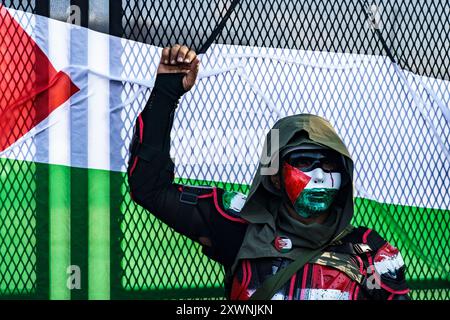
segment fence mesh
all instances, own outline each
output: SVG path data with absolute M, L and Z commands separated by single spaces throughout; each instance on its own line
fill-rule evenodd
M 258 1 L 240 1 L 215 42 L 221 44 L 371 55 L 385 55 L 381 43 L 365 18 L 365 11 L 369 7 L 363 1 L 305 1 L 300 4 L 293 1 L 262 2 Z M 301 70 L 306 77 L 296 77 L 295 71 L 288 68 L 270 69 L 269 63 L 260 60 L 246 70 L 250 79 L 263 91 L 271 93 L 271 83 L 263 83 L 269 72 L 271 77 L 284 80 L 285 95 L 276 98 L 279 107 L 288 115 L 294 110 L 288 106 L 295 102 L 304 105 L 316 105 L 318 100 L 329 106 L 328 111 L 338 107 L 347 108 L 346 112 L 334 113 L 330 120 L 345 132 L 345 124 L 357 122 L 361 125 L 356 140 L 365 140 L 368 132 L 373 132 L 375 125 L 382 132 L 395 125 L 400 118 L 411 124 L 402 132 L 365 150 L 354 150 L 353 155 L 357 162 L 357 170 L 372 170 L 375 177 L 378 172 L 375 161 L 393 161 L 396 168 L 408 167 L 407 175 L 424 176 L 427 168 L 412 168 L 402 160 L 401 152 L 393 158 L 392 150 L 406 150 L 402 143 L 408 132 L 415 132 L 418 145 L 409 147 L 422 148 L 430 141 L 435 144 L 432 137 L 423 137 L 423 131 L 412 130 L 417 123 L 417 114 L 408 113 L 406 107 L 398 113 L 391 110 L 389 115 L 382 116 L 362 114 L 357 106 L 359 102 L 356 97 L 345 96 L 343 88 L 368 76 L 380 82 L 394 81 L 391 87 L 398 88 L 397 101 L 382 98 L 384 87 L 375 85 L 375 90 L 365 102 L 370 103 L 411 105 L 411 100 L 401 91 L 403 86 L 398 79 L 392 80 L 388 70 L 383 69 L 384 61 L 379 61 L 375 67 L 354 75 L 355 79 L 335 79 L 331 82 L 316 76 L 312 70 Z M 435 263 L 448 266 L 448 248 L 441 245 L 448 241 L 448 211 L 442 210 L 431 211 L 413 207 L 391 206 L 382 203 L 390 197 L 379 193 L 373 202 L 357 200 L 354 224 L 372 227 L 401 248 L 408 270 L 408 278 L 419 287 L 428 280 L 437 284 L 447 276 L 438 272 Z M 370 8 L 379 22 L 378 27 L 403 69 L 437 78 L 448 79 L 449 58 L 442 49 L 449 46 L 445 39 L 448 32 L 449 4 L 443 1 L 426 4 L 413 1 L 392 2 L 378 1 Z M 202 277 L 205 270 L 213 270 L 218 266 L 199 257 L 198 268 L 189 268 L 194 255 L 191 242 L 175 235 L 148 215 L 135 213 L 136 208 L 128 206 L 124 216 L 142 219 L 156 235 L 159 231 L 164 244 L 142 241 L 142 245 L 134 245 L 127 239 L 136 228 L 134 223 L 123 223 L 125 252 L 123 282 L 138 291 L 151 285 L 161 288 L 175 288 L 193 286 L 198 288 L 220 286 L 222 277 Z M 177 2 L 167 1 L 155 2 L 125 1 L 122 24 L 125 37 L 162 47 L 175 43 L 183 43 L 198 50 L 224 15 L 231 1 L 215 1 L 210 5 L 197 1 Z M 240 81 L 239 76 L 225 76 L 217 81 L 220 85 L 208 88 L 211 96 L 218 97 L 205 101 L 195 94 L 186 98 L 190 105 L 198 105 L 197 109 L 183 110 L 173 126 L 188 136 L 195 131 L 188 124 L 200 120 L 212 134 L 223 131 L 230 121 L 246 123 L 251 128 L 254 123 L 269 129 L 273 114 L 255 116 L 246 113 L 202 116 L 201 110 L 226 98 L 227 87 L 237 88 Z M 225 173 L 227 180 L 237 182 L 227 188 L 245 192 L 256 167 L 249 165 L 237 166 Z M 424 207 L 449 208 L 448 192 L 443 189 L 435 188 L 437 202 L 429 203 L 426 193 L 412 187 L 408 194 L 418 194 Z M 181 177 L 202 176 L 204 182 L 217 181 L 207 165 L 197 170 L 179 165 L 176 174 Z M 448 299 L 448 290 L 415 290 L 412 294 L 413 298 Z M 430 115 L 442 133 L 444 141 L 448 141 L 448 127 L 442 114 L 438 112 Z M 245 89 L 238 93 L 242 100 L 242 105 L 258 103 L 264 104 L 261 98 Z M 150 261 L 161 262 L 139 266 L 126 256 L 143 250 Z M 288 96 L 293 93 L 291 88 L 312 88 L 309 99 L 296 101 Z M 228 56 L 239 53 L 233 46 L 222 47 L 221 55 Z M 199 149 L 207 138 L 203 131 L 202 136 L 194 136 Z M 215 61 L 223 68 L 236 60 Z M 449 185 L 448 177 L 436 177 L 442 185 Z M 141 284 L 128 274 L 134 273 L 141 276 Z M 175 275 L 162 281 L 161 269 L 165 270 L 164 275 Z M 145 239 L 136 231 L 134 242 Z M 437 260 L 432 263 L 423 257 L 433 255 Z M 316 86 L 317 81 L 325 81 L 327 88 Z M 319 114 L 324 111 L 307 108 L 309 112 Z M 385 193 L 399 192 L 395 189 L 384 188 Z M 143 57 L 143 61 L 155 61 L 154 57 Z M 250 140 L 261 140 L 261 136 L 253 135 Z M 250 54 L 260 54 L 263 50 L 255 49 Z M 445 165 L 441 156 L 436 166 Z M 172 147 L 187 150 L 175 142 Z M 227 107 L 237 102 L 228 99 Z M 189 283 L 187 275 L 197 280 Z M 400 187 L 406 187 L 405 181 L 400 181 Z M 370 181 L 357 181 L 366 186 Z M 179 258 L 179 251 L 184 252 L 183 259 Z M 388 176 L 378 183 L 388 182 Z M 443 91 L 441 95 L 445 97 L 449 92 Z M 199 181 L 188 180 L 192 185 Z M 176 239 L 177 246 L 170 245 Z M 404 226 L 401 233 L 398 225 Z M 247 145 L 242 154 L 249 150 Z M 419 247 L 411 246 L 411 241 Z M 316 58 L 313 53 L 309 58 Z
M 265 132 L 280 116 L 303 112 L 318 114 L 329 119 L 348 145 L 356 164 L 357 177 L 355 181 L 356 195 L 354 224 L 373 228 L 400 249 L 407 266 L 407 278 L 413 289 L 411 296 L 415 299 L 450 299 L 448 278 L 449 262 L 450 185 L 448 156 L 450 133 L 444 110 L 432 103 L 419 110 L 415 106 L 411 91 L 428 102 L 430 88 L 446 108 L 450 105 L 450 91 L 435 80 L 450 80 L 450 3 L 446 1 L 347 1 L 343 0 L 271 1 L 241 0 L 202 61 L 202 67 L 209 70 L 225 70 L 211 82 L 202 83 L 182 100 L 175 119 L 171 152 L 177 161 L 176 175 L 179 182 L 191 184 L 206 184 L 246 193 L 256 168 Z M 198 245 L 175 233 L 130 199 L 125 175 L 110 187 L 120 189 L 120 206 L 111 208 L 113 235 L 117 235 L 117 249 L 111 257 L 112 281 L 112 298 L 223 298 L 223 271 L 219 265 L 202 256 Z M 29 164 L 0 162 L 0 295 L 35 292 L 37 277 L 37 225 L 36 168 Z M 115 10 L 115 35 L 160 47 L 182 42 L 198 51 L 223 19 L 232 1 L 123 0 L 110 2 L 110 13 Z M 123 83 L 122 100 L 134 95 L 139 95 L 133 107 L 121 113 L 123 122 L 121 154 L 125 165 L 134 121 L 149 95 L 149 91 L 140 94 L 137 85 Z M 220 151 L 205 155 L 194 151 L 201 149 L 218 150 L 213 141 L 218 132 L 225 133 L 229 127 L 245 132 L 246 138 L 237 155 L 227 158 L 226 164 L 216 164 L 216 157 L 225 155 Z M 156 66 L 158 57 L 155 51 L 134 51 L 124 46 L 121 60 L 129 75 L 137 75 L 142 66 Z M 381 34 L 405 73 L 395 73 L 378 38 L 366 17 L 367 9 L 373 14 Z M 4 6 L 34 13 L 34 1 L 1 1 Z M 261 105 L 261 112 L 245 112 L 245 105 Z M 427 180 L 426 190 L 416 187 L 413 182 Z M 215 113 L 203 112 L 210 107 L 220 105 Z M 184 164 L 182 159 L 194 159 L 196 165 Z M 370 92 L 361 87 L 360 83 L 370 84 Z M 336 67 L 334 72 L 322 73 L 330 66 Z M 232 162 L 245 157 L 251 158 L 248 162 Z M 129 65 L 128 61 L 139 61 L 140 65 Z M 389 167 L 387 174 L 381 170 L 384 165 Z M 8 100 L 4 93 L 0 106 Z M 33 145 L 22 152 L 33 152 Z M 230 94 L 228 87 L 237 90 Z M 9 59 L 3 52 L 1 59 Z M 360 141 L 376 142 L 369 145 Z M 370 180 L 377 176 L 376 184 Z
M 36 272 L 36 212 L 37 208 L 36 201 L 36 165 L 18 162 L 12 163 L 0 158 L 0 295 L 21 294 L 33 293 L 36 288 L 37 277 Z M 9 103 L 20 97 L 22 90 L 32 85 L 33 75 L 32 71 L 35 58 L 33 51 L 26 54 L 19 54 L 13 51 L 13 46 L 2 49 L 0 56 L 0 63 L 2 70 L 0 77 L 0 83 L 8 83 L 2 89 L 0 96 L 0 112 L 2 116 Z M 22 66 L 21 79 L 10 80 L 13 76 L 12 71 L 2 68 L 10 61 Z M 25 125 L 27 118 L 35 117 L 33 104 L 29 102 L 19 120 L 21 126 Z M 20 10 L 32 12 L 34 8 L 34 1 L 27 2 L 15 1 L 5 5 L 13 5 Z M 0 32 L 0 43 L 7 43 L 14 40 L 15 34 Z M 16 156 L 20 157 L 26 154 L 36 152 L 30 144 L 29 148 L 25 148 Z M 2 143 L 10 137 L 1 137 Z M 0 29 L 5 30 L 6 26 L 0 24 Z M 11 132 L 10 136 L 14 136 L 17 132 Z M 1 126 L 0 131 L 4 132 Z

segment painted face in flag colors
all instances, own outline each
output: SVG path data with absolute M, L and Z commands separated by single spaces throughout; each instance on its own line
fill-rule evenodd
M 332 171 L 328 172 L 324 171 L 321 167 L 315 168 L 310 171 L 304 172 L 298 168 L 293 166 L 284 161 L 282 173 L 286 192 L 296 212 L 303 218 L 309 218 L 318 216 L 328 210 L 336 196 L 341 184 L 341 173 Z

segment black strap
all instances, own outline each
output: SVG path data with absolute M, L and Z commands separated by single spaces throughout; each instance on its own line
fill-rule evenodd
M 397 63 L 392 52 L 386 42 L 380 30 L 375 25 L 374 30 L 381 43 L 383 48 L 386 52 L 391 62 L 397 64 Z M 372 16 L 370 12 L 370 9 L 368 1 L 364 1 L 364 3 L 362 3 L 363 9 L 365 8 L 367 10 L 363 10 L 365 15 L 365 17 L 368 21 L 372 22 L 373 17 Z
M 265 280 L 262 286 L 258 288 L 250 298 L 250 300 L 270 300 L 279 288 L 281 288 L 292 276 L 294 274 L 307 263 L 321 253 L 323 248 L 318 248 L 320 249 L 307 251 L 294 261 L 285 268 L 281 270 L 272 276 Z
M 233 0 L 233 1 L 230 6 L 225 15 L 221 21 L 211 34 L 203 45 L 198 51 L 198 54 L 202 54 L 206 52 L 217 37 L 219 34 L 223 29 L 226 23 L 240 0 Z
M 149 162 L 154 158 L 154 154 L 159 150 L 154 147 L 145 143 L 139 143 L 136 151 L 136 155 L 140 158 Z
M 195 205 L 199 202 L 198 201 L 199 196 L 212 192 L 213 188 L 208 186 L 201 186 L 186 185 L 182 186 L 182 192 L 181 190 L 179 201 L 186 204 Z

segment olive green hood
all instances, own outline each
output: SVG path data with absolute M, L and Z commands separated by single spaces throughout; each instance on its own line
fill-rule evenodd
M 346 147 L 329 122 L 319 116 L 307 114 L 299 114 L 280 119 L 267 134 L 260 163 L 254 177 L 246 202 L 241 211 L 242 218 L 249 222 L 249 225 L 243 243 L 236 260 L 250 258 L 282 256 L 294 259 L 304 248 L 318 248 L 328 243 L 349 225 L 353 215 L 353 162 Z M 314 144 L 334 150 L 343 156 L 346 171 L 343 175 L 343 182 L 336 198 L 332 205 L 329 221 L 324 224 L 315 224 L 305 225 L 283 213 L 283 197 L 272 185 L 268 173 L 275 175 L 276 171 L 269 168 L 279 168 L 279 154 L 288 148 L 305 144 Z M 287 236 L 293 240 L 293 250 L 286 254 L 282 254 L 274 248 L 273 241 L 277 235 Z M 263 161 L 265 154 L 268 161 Z

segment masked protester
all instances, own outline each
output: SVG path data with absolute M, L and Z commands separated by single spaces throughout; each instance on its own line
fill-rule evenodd
M 203 253 L 223 265 L 226 273 L 225 288 L 227 298 L 241 300 L 256 299 L 306 300 L 408 299 L 408 290 L 404 275 L 405 269 L 400 252 L 371 229 L 351 226 L 350 222 L 353 216 L 353 162 L 347 149 L 328 121 L 315 115 L 303 114 L 290 116 L 277 121 L 266 138 L 266 148 L 272 151 L 271 162 L 259 165 L 248 195 L 223 190 L 219 188 L 186 186 L 173 183 L 174 165 L 169 156 L 171 127 L 178 99 L 195 84 L 200 63 L 195 53 L 184 46 L 176 45 L 163 50 L 155 85 L 145 108 L 138 118 L 130 149 L 131 153 L 128 170 L 128 179 L 133 199 L 176 231 L 201 244 Z M 269 146 L 275 128 L 278 133 L 277 145 Z M 274 170 L 270 175 L 260 174 L 265 170 Z

